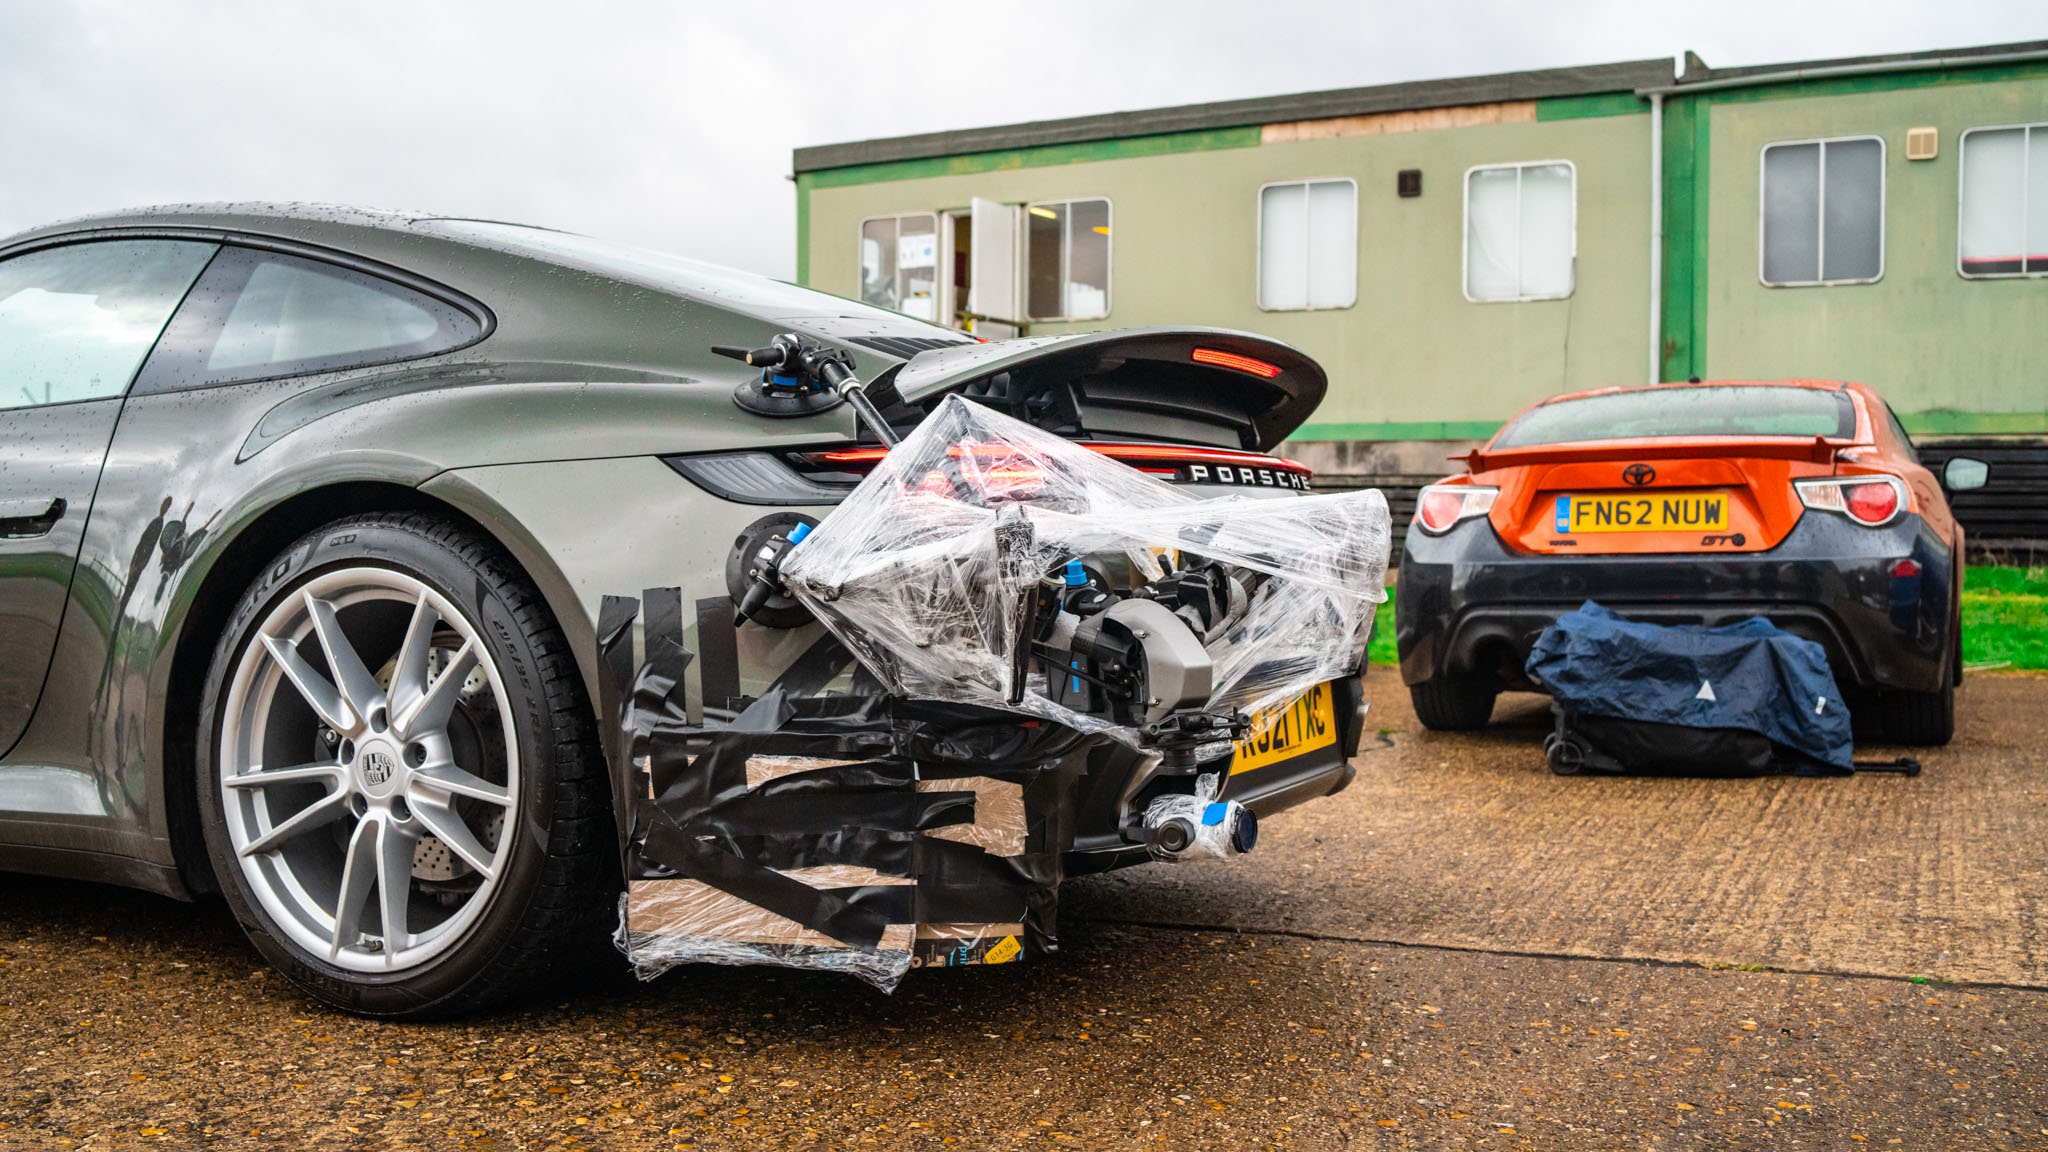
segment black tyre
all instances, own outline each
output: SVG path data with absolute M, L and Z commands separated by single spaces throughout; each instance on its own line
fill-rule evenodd
M 524 574 L 492 542 L 445 520 L 411 512 L 357 517 L 331 523 L 292 545 L 245 591 L 219 641 L 201 705 L 196 781 L 206 841 L 221 890 L 258 950 L 298 986 L 330 1005 L 372 1017 L 421 1017 L 457 1014 L 515 995 L 563 961 L 582 961 L 603 949 L 618 887 L 607 775 L 575 664 L 557 625 Z
M 1944 746 L 1952 740 L 1955 728 L 1955 685 L 1950 683 L 1935 691 L 1886 693 L 1880 697 L 1880 730 L 1882 739 L 1888 743 L 1916 746 Z
M 1427 728 L 1437 731 L 1470 731 L 1484 728 L 1489 720 L 1499 688 L 1482 681 L 1444 677 L 1427 680 L 1410 686 L 1411 699 L 1417 716 Z

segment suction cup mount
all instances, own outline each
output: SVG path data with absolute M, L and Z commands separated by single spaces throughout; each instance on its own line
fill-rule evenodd
M 745 381 L 734 390 L 734 403 L 748 411 L 772 417 L 797 417 L 827 411 L 846 401 L 835 386 L 840 379 L 852 377 L 851 357 L 843 350 L 824 347 L 813 339 L 792 333 L 783 333 L 766 347 L 751 349 L 739 346 L 713 345 L 713 352 L 763 369 L 758 379 Z
M 782 417 L 807 415 L 828 410 L 843 402 L 851 404 L 862 421 L 882 445 L 893 447 L 900 438 L 862 387 L 855 373 L 851 355 L 843 349 L 825 347 L 814 339 L 793 332 L 777 335 L 769 346 L 751 349 L 739 346 L 712 345 L 713 352 L 763 369 L 760 380 L 745 382 L 734 391 L 734 402 L 744 409 L 764 415 Z

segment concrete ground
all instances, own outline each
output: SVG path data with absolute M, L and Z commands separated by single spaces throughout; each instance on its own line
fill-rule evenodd
M 1962 734 L 1915 779 L 1558 779 L 1542 767 L 1543 700 L 1509 697 L 1484 735 L 1423 733 L 1390 672 L 1369 688 L 1379 730 L 1349 791 L 1269 822 L 1259 851 L 1242 861 L 1152 867 L 1071 883 L 1064 907 L 1065 955 L 1041 964 L 914 973 L 893 998 L 841 977 L 757 970 L 683 969 L 653 984 L 567 988 L 485 1018 L 435 1025 L 372 1024 L 321 1010 L 264 969 L 223 909 L 56 881 L 0 875 L 0 1147 L 258 1146 L 493 1148 L 1246 1148 L 2048 1148 L 2048 945 L 2040 920 L 2048 885 L 2048 678 L 1976 675 L 1964 688 Z

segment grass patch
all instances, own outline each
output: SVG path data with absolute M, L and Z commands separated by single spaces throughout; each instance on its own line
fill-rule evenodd
M 2048 670 L 2048 569 L 1973 565 L 1967 569 L 1961 603 L 1964 660 L 1967 665 L 2001 664 L 2020 670 Z M 1367 659 L 1373 665 L 1393 666 L 1398 663 L 1394 635 L 1394 588 L 1387 588 L 1388 599 L 1377 611 Z
M 1966 665 L 2003 664 L 2015 669 L 2048 670 L 2048 568 L 1971 566 L 1966 571 L 1961 602 L 1963 657 Z
M 1374 618 L 1373 629 L 1368 648 L 1367 661 L 1369 665 L 1397 666 L 1398 660 L 1395 638 L 1394 608 L 1395 602 L 1395 589 L 1390 585 L 1386 588 L 1387 598 L 1385 603 L 1379 606 Z
M 2031 568 L 1972 565 L 1967 568 L 1964 582 L 1966 595 L 2048 596 L 2048 568 Z

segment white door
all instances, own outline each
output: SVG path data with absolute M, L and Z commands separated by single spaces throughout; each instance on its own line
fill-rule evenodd
M 1015 321 L 1022 311 L 1019 253 L 1023 208 L 977 198 L 970 203 L 971 221 L 969 288 L 967 310 L 983 316 Z M 1017 336 L 1017 325 L 989 320 L 976 320 L 974 333 L 990 340 Z

